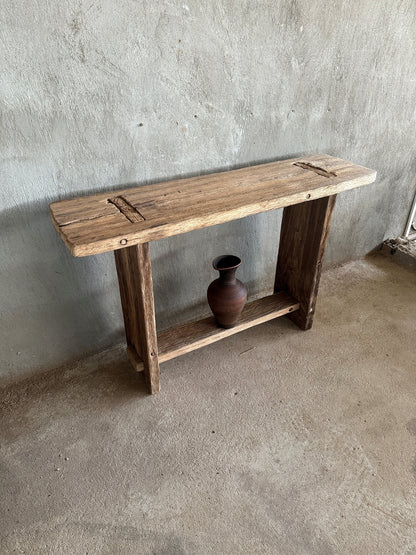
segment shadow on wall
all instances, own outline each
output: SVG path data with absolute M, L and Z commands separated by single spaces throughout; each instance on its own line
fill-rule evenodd
M 113 300 L 116 276 L 110 255 L 75 259 L 69 253 L 53 227 L 49 214 L 48 203 L 38 202 L 2 211 L 0 225 L 2 238 L 0 264 L 0 342 L 3 346 L 0 356 L 1 369 L 0 383 L 51 367 L 86 354 L 95 352 L 122 339 L 121 316 Z

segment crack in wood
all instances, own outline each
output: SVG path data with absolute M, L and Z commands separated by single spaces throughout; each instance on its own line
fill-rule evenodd
M 108 202 L 112 204 L 119 210 L 121 214 L 125 217 L 132 223 L 136 223 L 144 221 L 145 219 L 143 215 L 127 200 L 121 195 L 108 200 Z
M 336 174 L 337 173 L 326 170 L 325 169 L 307 162 L 296 162 L 292 164 L 307 170 L 313 171 L 318 174 L 328 178 L 337 176 L 336 175 Z
M 106 214 L 104 213 L 96 216 L 92 216 L 86 219 L 84 218 L 85 219 L 80 218 L 68 221 L 61 224 L 58 224 L 58 227 L 65 227 L 73 224 L 82 222 L 86 221 L 90 221 L 102 218 L 106 216 Z

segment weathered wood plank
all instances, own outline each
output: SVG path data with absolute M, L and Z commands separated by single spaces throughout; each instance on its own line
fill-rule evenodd
M 116 251 L 115 256 L 125 328 L 127 343 L 133 364 L 137 368 L 142 360 L 147 386 L 150 393 L 155 393 L 160 390 L 159 367 L 155 317 L 152 279 L 149 246 L 148 242 Z
M 312 325 L 318 291 L 324 253 L 329 232 L 330 222 L 336 199 L 335 195 L 312 201 L 286 207 L 283 214 L 274 289 L 275 293 L 286 291 L 300 301 L 300 308 L 296 313 L 288 315 L 302 330 L 310 329 Z
M 58 202 L 51 204 L 51 216 L 55 226 L 71 253 L 76 256 L 86 256 L 147 242 L 244 217 L 253 214 L 321 198 L 373 182 L 376 176 L 375 171 L 326 155 L 316 155 L 243 168 L 236 170 L 195 177 Z
M 297 311 L 299 307 L 299 302 L 286 293 L 284 292 L 252 301 L 246 305 L 239 321 L 234 328 L 226 329 L 218 327 L 213 317 L 209 317 L 196 321 L 173 327 L 158 334 L 159 356 L 159 362 L 161 363 L 186 353 L 200 348 L 249 328 L 283 315 Z M 128 356 L 139 372 L 143 367 L 140 360 L 130 348 Z

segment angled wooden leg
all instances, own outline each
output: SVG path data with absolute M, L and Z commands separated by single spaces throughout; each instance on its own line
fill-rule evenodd
M 144 243 L 115 251 L 115 259 L 118 277 L 127 343 L 129 349 L 137 363 L 136 368 L 141 370 L 139 356 L 143 364 L 145 378 L 149 392 L 153 394 L 160 390 L 159 368 L 153 290 L 149 243 Z
M 300 302 L 300 310 L 288 315 L 302 330 L 310 329 L 312 325 L 321 272 L 322 262 L 328 236 L 331 218 L 337 195 L 327 197 L 287 207 L 284 210 L 274 288 L 275 293 L 284 290 Z

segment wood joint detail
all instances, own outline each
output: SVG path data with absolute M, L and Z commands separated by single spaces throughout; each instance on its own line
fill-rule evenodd
M 295 162 L 293 165 L 300 167 L 304 169 L 312 171 L 318 174 L 328 178 L 332 177 L 336 177 L 336 173 L 331 171 L 325 170 L 325 169 L 307 162 Z
M 120 212 L 120 213 L 132 223 L 137 223 L 145 220 L 144 216 L 128 201 L 121 195 L 108 200 L 109 203 L 114 205 Z

